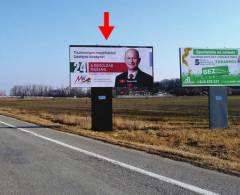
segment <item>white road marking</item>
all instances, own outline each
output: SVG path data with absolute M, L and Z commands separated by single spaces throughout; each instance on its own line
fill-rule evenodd
M 1 123 L 9 127 L 17 129 L 23 132 L 28 133 L 42 139 L 47 140 L 54 143 L 65 147 L 71 149 L 85 154 L 99 159 L 107 161 L 111 163 L 130 170 L 137 172 L 142 174 L 162 181 L 191 191 L 201 194 L 212 195 L 217 195 L 219 194 L 200 188 L 196 186 L 192 185 L 176 180 L 145 170 L 119 161 L 113 160 L 115 159 L 108 158 L 104 156 L 91 152 L 62 142 L 45 136 L 43 136 L 37 133 L 32 132 L 22 128 L 19 128 L 13 125 L 0 121 L 0 123 Z

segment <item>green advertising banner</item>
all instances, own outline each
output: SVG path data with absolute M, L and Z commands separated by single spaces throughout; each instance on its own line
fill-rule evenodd
M 192 86 L 240 86 L 240 49 L 210 49 L 188 48 L 180 48 L 180 56 L 181 82 L 183 87 Z

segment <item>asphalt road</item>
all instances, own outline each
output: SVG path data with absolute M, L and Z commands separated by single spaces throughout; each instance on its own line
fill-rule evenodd
M 0 116 L 0 194 L 207 194 L 240 194 L 240 178 L 220 173 L 215 171 L 207 170 L 190 165 L 186 163 L 174 161 L 154 155 L 117 146 L 71 134 L 60 132 L 28 123 L 4 116 Z

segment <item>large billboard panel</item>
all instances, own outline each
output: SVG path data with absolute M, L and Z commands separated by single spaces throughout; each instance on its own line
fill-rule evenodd
M 153 47 L 127 46 L 86 46 L 70 45 L 69 49 L 70 55 L 70 86 L 73 87 L 141 87 L 151 87 L 153 84 Z
M 190 48 L 180 48 L 180 56 L 181 82 L 183 87 L 192 86 L 240 86 L 240 49 L 212 49 Z

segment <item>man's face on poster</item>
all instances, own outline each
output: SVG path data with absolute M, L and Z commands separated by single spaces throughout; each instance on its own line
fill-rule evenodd
M 134 71 L 138 69 L 138 65 L 139 65 L 141 59 L 140 59 L 138 51 L 134 49 L 130 49 L 126 51 L 125 56 L 125 62 L 128 68 L 128 70 Z

